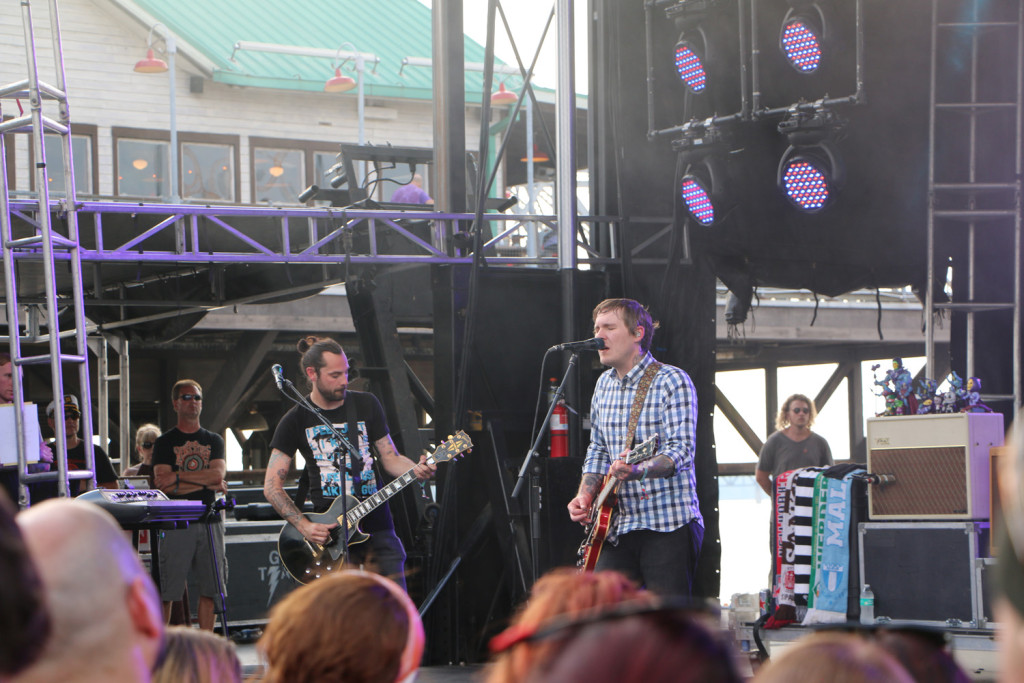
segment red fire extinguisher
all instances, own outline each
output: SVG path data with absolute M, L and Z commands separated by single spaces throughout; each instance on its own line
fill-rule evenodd
M 568 410 L 563 401 L 559 400 L 555 406 L 550 419 L 550 458 L 560 458 L 568 456 L 568 434 L 569 430 L 568 419 Z M 549 400 L 554 398 L 557 389 L 556 378 L 550 378 Z

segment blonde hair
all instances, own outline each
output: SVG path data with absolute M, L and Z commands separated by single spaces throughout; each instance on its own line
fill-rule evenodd
M 135 436 L 135 446 L 137 447 L 147 440 L 145 437 L 152 434 L 152 441 L 155 441 L 156 438 L 160 436 L 161 432 L 157 425 L 151 423 L 147 423 L 140 426 L 137 430 Z
M 780 431 L 787 428 L 791 424 L 788 415 L 793 402 L 798 401 L 806 403 L 809 408 L 809 414 L 808 427 L 812 426 L 817 416 L 817 411 L 814 402 L 806 396 L 802 394 L 793 394 L 787 398 L 781 407 L 775 421 L 776 429 Z
M 788 683 L 795 680 L 818 681 L 828 681 L 832 683 L 914 683 L 914 679 L 899 663 L 897 659 L 877 643 L 851 633 L 815 633 L 802 638 L 757 673 L 753 680 L 757 683 Z
M 164 657 L 152 676 L 152 683 L 242 683 L 241 665 L 237 655 L 234 643 L 217 634 L 185 626 L 173 626 L 166 629 Z

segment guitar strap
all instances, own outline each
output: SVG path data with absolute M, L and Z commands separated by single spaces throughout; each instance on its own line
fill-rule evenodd
M 649 389 L 655 376 L 662 366 L 661 362 L 653 362 L 647 369 L 639 381 L 637 392 L 631 407 L 627 429 L 626 439 L 622 449 L 624 450 L 632 448 L 635 438 L 635 434 L 639 418 L 641 412 Z
M 359 452 L 359 439 L 358 422 L 355 409 L 354 400 L 348 400 L 345 404 L 346 408 L 347 438 L 357 451 L 348 454 L 348 461 L 347 465 L 352 483 L 352 494 L 358 498 L 358 493 L 361 489 L 361 475 L 363 468 L 363 464 L 361 456 Z

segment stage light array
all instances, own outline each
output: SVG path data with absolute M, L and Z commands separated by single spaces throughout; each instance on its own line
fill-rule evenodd
M 688 174 L 682 178 L 680 186 L 681 197 L 687 210 L 693 218 L 703 225 L 707 226 L 713 224 L 715 217 L 714 207 L 709 191 L 703 182 L 696 175 Z
M 682 36 L 677 43 L 674 52 L 675 68 L 682 82 L 694 93 L 702 93 L 707 86 L 707 71 L 702 57 L 703 49 Z
M 813 213 L 822 210 L 826 205 L 831 195 L 831 191 L 828 171 L 820 166 L 817 162 L 803 155 L 799 155 L 784 161 L 781 176 L 782 187 L 788 200 L 796 207 L 806 212 Z
M 780 39 L 780 46 L 790 65 L 801 73 L 813 73 L 819 68 L 822 58 L 822 39 L 821 32 L 814 22 L 804 15 L 800 14 L 793 16 L 787 16 L 782 29 Z

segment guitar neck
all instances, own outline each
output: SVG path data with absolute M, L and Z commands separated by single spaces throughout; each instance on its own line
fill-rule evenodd
M 415 480 L 414 468 L 407 471 L 345 513 L 350 527 L 355 525 L 366 515 L 398 493 Z M 428 458 L 427 463 L 434 464 L 433 460 Z
M 593 509 L 600 509 L 605 503 L 608 496 L 616 492 L 621 481 L 612 477 L 608 477 L 608 479 L 592 505 Z

